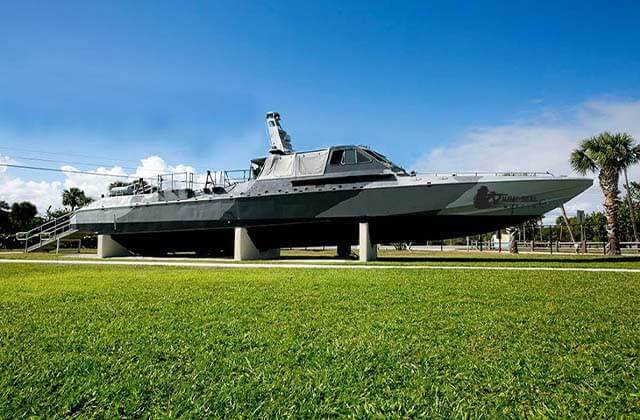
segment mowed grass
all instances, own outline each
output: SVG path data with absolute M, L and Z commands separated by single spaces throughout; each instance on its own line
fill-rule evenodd
M 369 265 L 401 265 L 476 266 L 540 267 L 577 268 L 613 268 L 640 269 L 640 252 L 616 256 L 561 254 L 530 253 L 512 254 L 505 252 L 500 253 L 493 251 L 411 251 L 379 250 L 377 261 L 368 262 Z M 171 261 L 187 261 L 191 263 L 222 262 L 240 264 L 263 264 L 267 262 L 271 264 L 288 264 L 292 263 L 301 264 L 346 264 L 361 265 L 356 259 L 346 260 L 336 257 L 335 250 L 292 250 L 284 249 L 279 259 L 236 262 L 231 257 L 221 258 L 203 258 L 182 254 L 157 258 L 145 258 L 146 261 L 166 260 Z M 82 255 L 72 252 L 66 252 L 58 254 L 54 252 L 39 252 L 29 253 L 0 251 L 0 259 L 51 260 L 81 260 L 85 261 L 89 258 L 96 258 L 95 253 Z M 137 257 L 126 257 L 135 261 Z
M 407 270 L 201 269 L 150 267 L 51 266 L 21 264 L 0 265 L 0 417 L 46 416 L 243 416 L 247 417 L 352 415 L 360 417 L 397 415 L 476 416 L 570 415 L 607 417 L 626 414 L 640 415 L 640 275 L 623 273 L 509 272 Z

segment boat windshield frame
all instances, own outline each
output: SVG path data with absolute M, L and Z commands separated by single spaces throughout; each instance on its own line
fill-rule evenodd
M 395 173 L 399 175 L 408 175 L 405 169 L 396 164 L 391 161 L 385 156 L 377 152 L 370 149 L 361 148 L 361 150 L 377 161 L 381 163 L 386 167 L 391 170 Z

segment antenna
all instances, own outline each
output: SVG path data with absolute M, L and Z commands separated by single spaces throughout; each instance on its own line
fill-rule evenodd
M 287 154 L 292 152 L 291 139 L 285 130 L 283 130 L 280 124 L 280 115 L 276 112 L 268 112 L 266 115 L 267 126 L 271 144 L 271 153 L 282 154 Z

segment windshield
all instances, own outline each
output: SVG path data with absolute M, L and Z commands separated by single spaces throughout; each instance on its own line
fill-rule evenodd
M 406 171 L 401 167 L 395 164 L 388 159 L 383 155 L 372 150 L 363 149 L 365 152 L 380 162 L 384 165 L 389 169 L 398 174 L 404 175 L 408 175 Z

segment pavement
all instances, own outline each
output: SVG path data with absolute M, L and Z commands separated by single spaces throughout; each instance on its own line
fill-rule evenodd
M 54 265 L 91 265 L 120 266 L 150 266 L 173 267 L 252 269 L 260 268 L 269 269 L 273 268 L 280 269 L 335 269 L 358 270 L 386 270 L 390 269 L 429 270 L 456 270 L 505 271 L 541 271 L 619 273 L 640 273 L 640 268 L 604 268 L 570 267 L 545 267 L 523 266 L 492 266 L 482 265 L 478 266 L 462 265 L 406 265 L 372 264 L 361 263 L 355 264 L 346 264 L 326 263 L 322 264 L 312 263 L 291 263 L 287 262 L 277 263 L 243 263 L 208 261 L 199 262 L 181 261 L 169 261 L 165 259 L 126 257 L 126 258 L 103 260 L 92 259 L 82 260 L 60 260 L 0 259 L 0 264 L 31 264 Z

